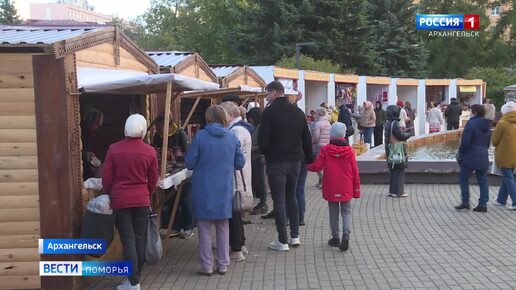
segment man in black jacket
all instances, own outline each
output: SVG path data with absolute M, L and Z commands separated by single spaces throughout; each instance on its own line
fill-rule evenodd
M 308 164 L 313 163 L 311 137 L 304 113 L 295 105 L 290 103 L 284 95 L 284 87 L 279 81 L 270 82 L 266 87 L 267 97 L 270 106 L 265 109 L 262 116 L 262 120 L 258 134 L 258 143 L 261 151 L 265 156 L 267 164 L 267 171 L 275 215 L 275 221 L 278 234 L 278 240 L 272 242 L 269 247 L 274 250 L 283 251 L 289 250 L 289 245 L 300 246 L 299 231 L 299 211 L 296 196 L 296 187 L 302 159 Z M 287 221 L 285 209 L 288 213 L 290 226 L 290 238 L 288 238 L 286 225 Z
M 354 129 L 352 123 L 352 117 L 351 113 L 347 107 L 342 99 L 337 99 L 336 104 L 336 105 L 339 109 L 338 123 L 339 122 L 343 123 L 346 125 L 347 129 L 346 133 L 346 137 L 348 137 L 354 134 Z
M 460 117 L 462 113 L 462 110 L 456 98 L 452 98 L 450 103 L 447 108 L 444 115 L 445 115 L 446 120 L 447 124 L 447 130 L 459 129 L 459 123 Z

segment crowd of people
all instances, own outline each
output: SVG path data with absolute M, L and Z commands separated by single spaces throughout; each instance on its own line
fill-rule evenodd
M 284 95 L 284 86 L 275 80 L 266 86 L 268 106 L 264 109 L 257 107 L 242 111 L 238 103 L 228 101 L 210 107 L 205 111 L 206 126 L 195 134 L 192 142 L 188 144 L 186 133 L 172 122 L 169 131 L 169 143 L 184 153 L 185 166 L 194 172 L 181 205 L 183 209 L 181 222 L 174 226 L 174 236 L 178 233 L 184 238 L 192 237 L 194 224 L 198 226 L 200 275 L 225 274 L 231 262 L 244 261 L 252 249 L 247 249 L 243 215 L 247 212 L 257 215 L 262 214 L 274 218 L 277 236 L 269 245 L 270 250 L 285 251 L 301 246 L 300 227 L 305 224 L 305 186 L 307 171 L 317 172 L 319 177 L 317 186 L 322 189 L 322 197 L 327 201 L 331 234 L 327 244 L 346 252 L 350 246 L 351 223 L 351 200 L 361 196 L 359 171 L 354 151 L 348 138 L 354 134 L 351 113 L 341 100 L 337 100 L 335 109 L 322 107 L 314 111 L 314 121 L 309 123 L 301 109 Z M 103 174 L 103 186 L 110 196 L 123 247 L 124 259 L 133 262 L 133 274 L 117 287 L 122 290 L 140 289 L 139 281 L 144 261 L 145 235 L 151 197 L 158 181 L 158 163 L 156 149 L 144 142 L 147 131 L 147 122 L 143 116 L 135 114 L 126 119 L 125 139 L 111 145 L 107 153 Z M 500 168 L 503 181 L 495 206 L 506 205 L 509 195 L 513 201 L 509 209 L 516 209 L 516 187 L 512 173 L 516 164 L 516 103 L 508 102 L 502 109 L 503 117 L 498 123 L 491 139 L 491 121 L 485 118 L 487 109 L 480 105 L 471 106 L 473 116 L 465 126 L 457 159 L 460 165 L 460 184 L 463 202 L 456 209 L 470 209 L 468 178 L 475 171 L 481 191 L 477 212 L 486 212 L 488 199 L 487 174 L 489 163 L 487 151 L 491 143 L 496 147 L 496 166 Z M 404 187 L 405 169 L 408 163 L 405 141 L 413 135 L 415 112 L 409 102 L 388 106 L 384 111 L 381 103 L 365 102 L 360 122 L 365 141 L 372 142 L 373 133 L 376 145 L 383 141 L 390 179 L 389 196 L 395 198 L 407 197 Z M 273 210 L 267 214 L 267 182 L 272 199 Z M 158 148 L 164 138 L 163 134 L 157 134 L 152 143 Z M 450 105 L 446 118 L 456 118 L 456 113 Z M 212 244 L 212 227 L 215 227 L 216 239 Z M 156 126 L 162 126 L 163 118 L 155 120 Z M 442 125 L 439 115 L 435 114 L 435 121 Z M 253 205 L 253 197 L 260 201 Z M 217 258 L 212 257 L 216 247 Z M 339 215 L 343 221 L 339 228 Z

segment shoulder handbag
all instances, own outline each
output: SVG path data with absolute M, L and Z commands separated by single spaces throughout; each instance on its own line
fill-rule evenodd
M 163 251 L 161 239 L 159 229 L 157 218 L 157 214 L 153 212 L 151 208 L 149 215 L 147 226 L 146 236 L 145 251 L 145 262 L 148 264 L 153 265 L 159 262 L 163 255 Z
M 395 122 L 393 122 L 392 124 L 391 122 L 390 135 L 390 141 L 388 146 L 389 150 L 389 153 L 387 157 L 387 162 L 389 163 L 393 166 L 397 164 L 402 164 L 406 163 L 405 152 L 404 142 L 399 142 L 393 134 L 393 129 Z
M 253 203 L 253 199 L 252 195 L 250 196 L 247 195 L 247 189 L 244 177 L 243 172 L 242 170 L 238 170 L 240 174 L 242 181 L 244 189 L 244 192 L 241 192 L 238 188 L 236 171 L 234 172 L 234 176 L 235 192 L 233 198 L 233 211 L 238 212 L 248 211 L 252 209 Z

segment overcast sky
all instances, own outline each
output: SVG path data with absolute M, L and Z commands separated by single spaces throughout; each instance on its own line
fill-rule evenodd
M 114 15 L 116 14 L 120 17 L 127 19 L 135 18 L 137 16 L 143 13 L 150 5 L 150 0 L 88 0 L 89 4 L 95 7 L 94 11 L 105 14 L 110 15 Z M 30 13 L 29 6 L 30 3 L 49 3 L 55 1 L 45 0 L 15 0 L 16 5 L 19 13 L 22 18 L 26 19 L 30 17 Z

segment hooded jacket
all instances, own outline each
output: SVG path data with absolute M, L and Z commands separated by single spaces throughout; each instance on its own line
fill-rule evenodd
M 254 125 L 251 124 L 244 121 L 239 117 L 229 124 L 229 130 L 236 135 L 240 142 L 242 152 L 244 156 L 245 161 L 245 165 L 242 169 L 244 180 L 238 172 L 236 175 L 236 183 L 238 188 L 242 194 L 246 194 L 252 197 L 252 189 L 251 172 L 252 168 L 251 164 L 252 138 L 245 126 L 239 125 L 245 123 L 251 125 L 254 132 Z M 243 181 L 245 182 L 245 189 Z
M 395 105 L 391 105 L 386 109 L 387 121 L 385 124 L 384 132 L 385 142 L 385 157 L 389 156 L 389 148 L 391 133 L 391 126 L 392 128 L 392 133 L 397 140 L 402 142 L 406 140 L 411 137 L 409 133 L 405 133 L 401 131 L 400 120 L 400 114 L 401 108 Z M 400 167 L 405 167 L 407 164 L 396 164 L 393 168 Z M 393 166 L 389 165 L 391 168 Z M 406 154 L 406 147 L 405 152 Z
M 348 137 L 354 134 L 354 129 L 352 123 L 352 117 L 351 113 L 347 107 L 346 105 L 342 105 L 339 109 L 339 110 L 338 122 L 344 123 L 347 127 L 346 137 Z
M 475 170 L 488 171 L 490 163 L 489 165 L 488 149 L 490 146 L 491 135 L 490 128 L 490 122 L 486 119 L 482 117 L 474 116 L 467 123 L 462 134 L 459 150 L 462 160 L 459 166 Z
M 323 116 L 318 118 L 314 125 L 314 128 L 312 132 L 312 146 L 314 150 L 314 151 L 318 152 L 323 146 L 327 145 L 330 141 L 330 133 L 331 125 L 326 116 Z
M 497 124 L 492 137 L 492 142 L 496 149 L 495 154 L 495 158 L 496 166 L 500 168 L 516 168 L 516 112 L 512 112 L 505 114 Z
M 192 206 L 194 219 L 199 220 L 218 220 L 227 219 L 232 217 L 232 205 L 233 194 L 235 190 L 234 185 L 234 171 L 244 168 L 245 160 L 241 149 L 240 142 L 236 135 L 220 124 L 213 123 L 208 125 L 197 133 L 187 151 L 185 158 L 185 164 L 188 169 L 193 170 L 192 183 Z
M 338 140 L 332 140 L 331 143 L 322 148 L 314 163 L 307 165 L 307 170 L 315 172 L 324 170 L 323 181 L 323 186 L 322 190 L 323 198 L 329 202 L 346 202 L 354 198 L 360 198 L 360 180 L 358 168 L 354 152 L 347 142 L 344 143 L 334 142 Z
M 368 101 L 366 104 L 361 120 L 361 126 L 365 128 L 372 128 L 376 126 L 376 118 L 375 113 L 373 109 L 373 105 Z
M 462 113 L 462 109 L 461 109 L 459 104 L 457 100 L 452 100 L 450 104 L 448 106 L 446 110 L 444 115 L 446 118 L 446 122 L 449 123 L 458 123 L 460 119 L 460 117 Z

